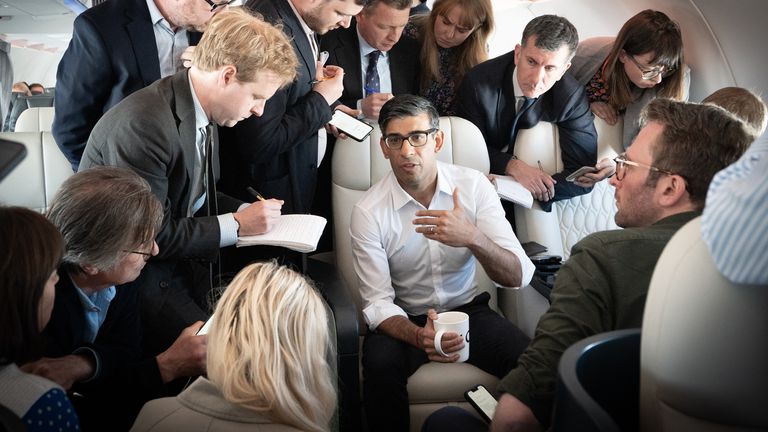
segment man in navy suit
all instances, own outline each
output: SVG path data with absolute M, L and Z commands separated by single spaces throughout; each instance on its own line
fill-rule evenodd
M 181 54 L 191 45 L 195 45 L 208 22 L 222 7 L 212 7 L 203 0 L 121 0 L 104 2 L 79 15 L 75 20 L 72 39 L 58 66 L 56 87 L 55 114 L 52 130 L 55 141 L 72 165 L 73 171 L 77 170 L 91 130 L 104 113 L 127 96 L 163 77 L 171 75 L 182 68 Z
M 318 61 L 319 49 L 316 37 L 338 27 L 348 27 L 353 16 L 361 11 L 364 0 L 249 0 L 244 8 L 260 13 L 268 22 L 279 23 L 292 41 L 293 48 L 299 60 L 298 77 L 289 86 L 277 92 L 270 100 L 262 116 L 248 118 L 230 130 L 221 129 L 221 140 L 235 145 L 224 144 L 222 158 L 222 181 L 219 186 L 230 195 L 242 199 L 251 199 L 246 189 L 249 185 L 265 196 L 284 200 L 283 213 L 309 213 L 315 193 L 317 170 L 324 157 L 327 140 L 324 127 L 332 117 L 331 106 L 341 95 L 343 87 L 343 69 L 336 67 L 327 67 L 323 70 Z
M 595 166 L 597 154 L 597 136 L 584 88 L 570 75 L 566 73 L 578 45 L 578 35 L 574 26 L 564 18 L 552 15 L 544 15 L 531 20 L 524 29 L 521 44 L 517 44 L 514 51 L 480 64 L 468 72 L 458 90 L 455 102 L 456 114 L 473 122 L 482 132 L 489 152 L 491 173 L 512 176 L 532 193 L 544 210 L 549 210 L 553 201 L 567 199 L 591 191 L 565 180 L 566 176 L 582 166 Z M 516 158 L 514 152 L 515 140 L 519 130 L 534 127 L 540 120 L 557 124 L 564 170 L 551 176 L 535 166 L 531 166 Z
M 340 102 L 347 107 L 358 110 L 361 117 L 377 119 L 382 105 L 394 95 L 401 94 L 416 94 L 418 90 L 419 58 L 419 44 L 410 38 L 400 39 L 409 17 L 410 0 L 370 0 L 348 28 L 341 28 L 329 33 L 322 38 L 321 48 L 329 53 L 328 64 L 338 65 L 344 68 L 344 90 Z M 379 88 L 373 89 L 366 85 L 366 76 L 374 73 L 379 80 Z M 371 65 L 371 56 L 376 56 L 376 62 Z

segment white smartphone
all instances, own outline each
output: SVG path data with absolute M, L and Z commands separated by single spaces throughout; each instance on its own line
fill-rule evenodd
M 332 118 L 329 123 L 348 136 L 357 141 L 361 141 L 369 135 L 373 129 L 371 125 L 339 110 L 335 110 Z
M 492 421 L 498 402 L 483 385 L 477 385 L 475 388 L 468 390 L 464 393 L 465 398 L 477 411 L 483 419 L 489 423 Z
M 213 321 L 213 314 L 204 324 L 196 334 L 197 335 L 206 335 L 208 332 Z
M 598 171 L 598 169 L 592 166 L 583 166 L 566 177 L 566 181 L 573 182 L 574 182 L 580 177 L 587 173 L 593 173 Z

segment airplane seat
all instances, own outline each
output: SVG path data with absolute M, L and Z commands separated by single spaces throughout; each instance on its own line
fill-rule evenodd
M 637 328 L 610 331 L 593 335 L 575 343 L 564 351 L 558 365 L 558 380 L 551 428 L 552 432 L 588 431 L 605 432 L 637 431 L 638 415 L 638 400 L 641 330 Z
M 381 136 L 378 126 L 374 124 L 374 131 L 361 143 L 348 138 L 337 140 L 333 155 L 332 199 L 335 229 L 335 242 L 337 266 L 344 282 L 357 305 L 361 336 L 367 331 L 361 311 L 361 299 L 357 288 L 359 284 L 352 263 L 352 250 L 349 226 L 353 207 L 368 189 L 387 174 L 391 169 L 389 161 L 384 158 L 379 144 Z M 463 392 L 478 384 L 483 384 L 493 392 L 499 379 L 467 363 L 451 364 L 428 363 L 422 366 L 408 381 L 408 388 L 410 403 L 411 431 L 418 431 L 428 415 L 445 405 L 457 405 L 472 410 L 464 400 Z M 483 137 L 475 125 L 464 119 L 456 117 L 440 117 L 440 127 L 446 136 L 442 151 L 438 153 L 438 160 L 470 167 L 487 174 L 490 165 Z M 478 264 L 476 278 L 480 286 L 491 294 L 491 307 L 497 310 L 497 288 Z
M 561 256 L 564 260 L 568 258 L 572 246 L 590 233 L 617 228 L 614 221 L 616 209 L 612 187 L 604 180 L 595 185 L 590 193 L 567 200 L 556 202 L 552 207 L 551 212 L 544 212 L 536 201 L 531 209 L 515 206 L 515 228 L 518 239 L 522 242 L 534 241 L 547 247 L 547 254 Z M 547 122 L 539 122 L 535 127 L 519 131 L 515 146 L 515 155 L 533 167 L 540 163 L 545 171 L 551 173 L 559 172 L 563 169 L 557 125 Z M 528 335 L 532 338 L 540 316 L 549 308 L 549 301 L 529 285 L 518 290 L 500 290 L 499 302 L 506 314 L 507 318 L 514 322 Z M 604 158 L 613 158 L 623 151 L 622 144 L 623 127 L 621 119 L 613 126 L 596 117 L 595 124 L 598 135 L 598 161 Z
M 590 193 L 554 203 L 551 213 L 544 212 L 536 202 L 531 209 L 515 206 L 515 218 L 518 237 L 521 242 L 535 241 L 547 247 L 548 254 L 559 255 L 567 259 L 573 245 L 590 233 L 618 228 L 613 219 L 616 212 L 613 189 L 605 180 L 595 185 Z M 560 172 L 563 168 L 557 126 L 551 123 L 541 122 L 533 128 L 519 131 L 515 147 L 516 157 L 535 167 L 539 161 L 547 173 Z M 612 126 L 596 116 L 594 121 L 598 136 L 598 161 L 604 158 L 613 158 L 623 151 L 622 144 L 622 132 L 623 128 L 621 120 Z
M 766 286 L 733 284 L 717 271 L 701 235 L 701 220 L 696 218 L 681 228 L 671 239 L 660 256 L 651 279 L 644 312 L 641 345 L 640 421 L 642 431 L 690 431 L 715 432 L 757 430 L 768 430 L 768 393 L 764 390 L 768 379 L 768 300 Z
M 50 132 L 2 132 L 0 138 L 22 143 L 27 148 L 27 155 L 13 171 L 4 179 L 0 183 L 0 201 L 3 205 L 22 206 L 41 212 L 46 211 L 60 185 L 73 173 L 70 164 L 56 144 Z
M 28 108 L 21 112 L 17 119 L 14 131 L 17 132 L 51 132 L 54 113 L 54 107 L 35 107 L 33 108 Z

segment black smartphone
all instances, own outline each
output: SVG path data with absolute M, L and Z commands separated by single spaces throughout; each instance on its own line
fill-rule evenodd
M 373 126 L 348 114 L 347 114 L 340 110 L 336 110 L 329 124 L 335 126 L 339 131 L 344 133 L 351 138 L 359 142 L 366 138 L 373 131 Z
M 535 255 L 529 257 L 532 262 L 536 265 L 557 264 L 561 263 L 561 256 L 555 255 L 546 255 L 540 254 L 542 255 Z
M 483 419 L 490 424 L 493 418 L 498 401 L 495 398 L 483 385 L 477 385 L 477 386 L 465 392 L 464 395 L 465 399 L 472 405 Z
M 20 143 L 3 139 L 0 139 L 0 180 L 6 177 L 25 157 L 27 153 L 26 147 Z

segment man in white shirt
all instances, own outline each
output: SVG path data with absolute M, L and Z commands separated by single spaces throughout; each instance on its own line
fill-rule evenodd
M 350 227 L 355 267 L 360 283 L 364 317 L 371 331 L 366 337 L 363 348 L 364 399 L 369 430 L 408 430 L 409 424 L 406 379 L 427 361 L 455 362 L 465 342 L 454 333 L 445 334 L 440 342 L 448 356 L 442 356 L 435 351 L 433 321 L 436 311 L 458 310 L 469 314 L 472 337 L 468 362 L 500 377 L 516 365 L 517 358 L 528 344 L 528 337 L 488 306 L 489 294 L 482 291 L 475 282 L 476 259 L 496 284 L 512 287 L 525 286 L 531 279 L 534 268 L 511 229 L 492 184 L 480 173 L 470 169 L 437 162 L 436 157 L 444 142 L 437 111 L 425 98 L 403 94 L 392 99 L 382 107 L 379 122 L 383 137 L 380 144 L 385 157 L 390 160 L 392 172 L 370 189 L 353 209 Z

